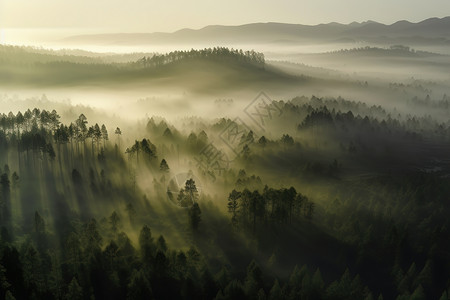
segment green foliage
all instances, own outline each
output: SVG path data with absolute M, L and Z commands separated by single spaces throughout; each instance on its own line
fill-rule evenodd
M 79 285 L 76 278 L 73 278 L 69 285 L 68 284 L 68 289 L 65 299 L 70 300 L 79 300 L 83 299 L 83 293 L 82 289 Z
M 303 217 L 309 220 L 313 219 L 315 204 L 305 196 L 299 193 L 292 187 L 288 189 L 275 189 L 265 186 L 262 194 L 257 190 L 250 192 L 247 188 L 240 192 L 234 190 L 229 194 L 227 207 L 228 211 L 231 215 L 231 222 L 235 225 L 239 224 L 252 227 L 255 232 L 257 225 L 274 224 L 292 224 L 293 220 Z
M 254 64 L 260 66 L 264 66 L 265 61 L 264 58 L 264 54 L 253 51 L 246 51 L 230 49 L 223 47 L 216 47 L 214 48 L 209 48 L 201 50 L 180 51 L 176 51 L 160 55 L 155 55 L 149 58 L 144 57 L 136 62 L 135 65 L 147 68 L 156 67 L 182 60 L 205 58 L 212 60 L 236 60 Z
M 198 203 L 196 201 L 189 209 L 188 211 L 189 219 L 190 224 L 193 230 L 198 230 L 199 225 L 201 221 L 201 210 Z
M 127 148 L 128 159 L 111 146 L 106 126 L 89 122 L 83 113 L 69 124 L 61 124 L 58 112 L 36 109 L 0 115 L 0 164 L 6 164 L 0 173 L 1 203 L 0 280 L 1 296 L 20 299 L 90 299 L 146 299 L 176 298 L 221 299 L 373 299 L 374 294 L 391 299 L 445 299 L 448 274 L 448 180 L 444 170 L 434 172 L 410 171 L 410 164 L 400 175 L 382 173 L 387 162 L 396 161 L 381 148 L 394 145 L 398 141 L 409 141 L 418 148 L 432 149 L 410 132 L 420 132 L 445 150 L 445 142 L 436 142 L 449 128 L 425 118 L 392 117 L 383 108 L 337 99 L 313 99 L 277 102 L 289 124 L 300 124 L 296 129 L 279 131 L 277 135 L 267 132 L 267 137 L 284 135 L 279 139 L 258 138 L 249 133 L 242 137 L 245 159 L 216 178 L 217 182 L 202 176 L 194 166 L 193 160 L 200 150 L 215 138 L 210 133 L 220 132 L 233 121 L 226 119 L 187 126 L 180 131 L 166 121 L 149 120 L 143 133 L 152 137 L 142 136 Z M 165 175 L 171 171 L 166 161 L 176 161 L 179 154 L 193 167 L 188 179 L 179 186 L 169 181 L 169 187 L 182 208 L 167 204 Z M 367 178 L 353 179 L 351 172 L 368 172 Z M 295 267 L 289 277 L 285 270 L 307 262 L 310 266 Z M 232 226 L 219 211 L 228 211 Z M 151 228 L 144 223 L 150 224 L 159 237 L 154 241 Z M 318 138 L 309 144 L 306 137 L 311 134 Z M 198 186 L 193 173 L 200 177 L 203 186 Z M 157 160 L 157 153 L 164 153 L 164 159 Z M 115 130 L 120 144 L 121 129 Z M 335 277 L 347 267 L 340 280 Z M 417 152 L 414 159 L 424 157 Z M 408 155 L 402 155 L 409 164 Z
M 160 235 L 157 240 L 156 246 L 159 251 L 163 252 L 163 253 L 167 251 L 167 245 L 165 239 L 162 235 Z
M 141 271 L 137 271 L 135 270 L 131 276 L 130 283 L 128 284 L 128 288 L 127 299 L 131 300 L 140 299 L 153 299 L 152 295 L 152 291 L 150 283 L 147 278 L 145 274 Z
M 282 291 L 280 286 L 278 280 L 275 280 L 273 285 L 271 289 L 270 290 L 268 299 L 271 300 L 281 299 L 282 297 Z
M 258 295 L 260 289 L 264 288 L 264 284 L 262 276 L 262 272 L 258 265 L 257 265 L 255 261 L 252 261 L 247 268 L 247 274 L 244 283 L 244 290 L 246 294 L 249 298 L 253 298 L 254 296 Z
M 419 285 L 415 290 L 411 296 L 410 299 L 413 300 L 422 300 L 426 299 L 422 285 Z

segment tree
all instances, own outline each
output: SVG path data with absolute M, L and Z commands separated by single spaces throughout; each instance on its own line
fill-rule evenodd
M 164 137 L 170 140 L 173 139 L 173 135 L 170 129 L 168 128 L 166 128 L 163 134 L 163 138 Z
M 290 187 L 289 189 L 282 189 L 280 192 L 282 211 L 281 220 L 279 221 L 286 223 L 291 223 L 292 221 L 292 214 L 294 210 L 295 199 L 297 194 L 297 193 L 294 187 Z
M 56 156 L 55 152 L 51 143 L 49 143 L 45 145 L 45 154 L 46 152 L 49 156 L 51 160 L 55 160 L 54 159 Z
M 28 108 L 26 112 L 25 112 L 23 116 L 24 116 L 24 122 L 25 130 L 28 131 L 28 126 L 29 126 L 33 116 L 31 110 L 29 109 Z
M 268 299 L 271 300 L 276 300 L 281 299 L 282 295 L 282 291 L 280 286 L 278 280 L 275 280 L 275 281 L 270 291 Z
M 192 150 L 196 149 L 198 141 L 197 140 L 197 135 L 195 133 L 191 132 L 188 137 L 186 142 L 189 149 L 189 150 L 193 151 Z
M 65 144 L 69 142 L 69 128 L 63 124 L 61 124 L 60 127 L 57 128 L 54 133 L 54 139 L 55 141 L 58 145 L 58 149 L 61 144 Z
M 161 163 L 160 164 L 160 170 L 163 172 L 169 172 L 169 168 L 170 169 L 165 159 L 162 159 Z
M 182 207 L 190 207 L 192 204 L 192 202 L 187 194 L 186 194 L 184 189 L 180 189 L 180 191 L 177 197 L 177 204 Z
M 160 277 L 164 277 L 168 270 L 168 263 L 167 258 L 163 251 L 159 250 L 157 250 L 154 261 L 154 265 L 153 272 L 154 270 L 156 276 Z
M 90 126 L 87 133 L 87 138 L 90 138 L 91 140 L 91 146 L 92 154 L 94 154 L 94 146 L 95 138 L 94 127 L 92 126 Z
M 283 134 L 282 139 L 281 137 L 281 141 L 284 145 L 288 146 L 290 146 L 294 145 L 294 141 L 292 137 L 287 134 Z
M 242 284 L 238 281 L 236 280 L 232 280 L 226 287 L 223 291 L 222 293 L 220 290 L 216 298 L 217 299 L 238 300 L 248 299 L 247 298 L 242 287 Z
M 304 203 L 306 203 L 308 202 L 308 198 L 300 193 L 298 193 L 295 197 L 293 207 L 293 211 L 296 216 L 299 217 L 301 216 L 301 211 L 302 213 Z
M 197 138 L 197 140 L 201 149 L 203 147 L 208 143 L 208 137 L 205 131 L 203 129 L 199 134 Z
M 428 260 L 420 273 L 418 274 L 414 283 L 415 286 L 422 285 L 422 287 L 426 290 L 430 289 L 432 287 L 433 269 L 433 264 L 431 260 Z
M 408 293 L 409 294 L 413 288 L 413 284 L 414 280 L 417 276 L 417 271 L 415 262 L 413 262 L 406 273 L 401 279 L 398 283 L 398 290 L 399 292 L 404 294 Z
M 42 277 L 44 271 L 42 267 L 40 258 L 39 254 L 36 250 L 31 243 L 27 243 L 27 245 L 23 245 L 23 251 L 22 258 L 23 256 L 22 262 L 24 274 L 24 281 L 26 285 L 36 292 L 38 291 L 42 291 L 44 287 L 43 276 Z
M 265 292 L 264 289 L 261 288 L 258 292 L 256 297 L 257 297 L 258 300 L 267 300 L 267 297 Z
M 11 285 L 8 281 L 7 277 L 6 276 L 6 271 L 5 267 L 0 264 L 0 294 L 3 294 L 8 291 L 8 289 Z
M 139 239 L 139 244 L 142 255 L 144 262 L 150 262 L 152 255 L 154 247 L 152 233 L 151 234 L 151 229 L 146 225 L 144 225 L 141 230 L 140 232 Z
M 423 285 L 419 285 L 415 290 L 409 299 L 412 300 L 424 300 L 426 299 L 423 287 L 421 286 Z
M 290 276 L 289 280 L 288 285 L 294 292 L 294 293 L 299 292 L 300 288 L 302 285 L 303 280 L 305 276 L 309 276 L 309 271 L 306 265 L 301 268 L 301 270 L 296 264 L 293 271 Z
M 304 208 L 304 216 L 309 220 L 311 220 L 313 218 L 315 207 L 315 203 L 311 201 L 305 201 Z
M 132 202 L 128 202 L 126 206 L 126 211 L 127 211 L 130 223 L 132 224 L 134 223 L 134 219 L 136 215 L 136 211 L 131 203 Z
M 91 251 L 100 249 L 102 242 L 102 238 L 98 231 L 98 227 L 96 219 L 92 219 L 84 225 L 82 237 L 83 243 L 83 244 L 87 246 L 85 247 Z
M 145 154 L 147 155 L 147 158 L 151 160 L 151 159 L 156 158 L 156 147 L 149 141 L 151 140 L 143 139 L 140 143 L 139 149 Z
M 195 202 L 189 209 L 189 219 L 191 226 L 194 230 L 197 230 L 200 222 L 201 222 L 201 211 L 199 206 L 197 202 Z
M 80 241 L 78 237 L 75 233 L 70 233 L 70 234 L 65 244 L 64 251 L 66 259 L 68 263 L 68 264 L 72 269 L 71 271 L 75 274 L 78 270 L 79 266 L 82 261 L 82 254 L 81 245 Z
M 20 111 L 16 114 L 15 121 L 17 128 L 17 132 L 19 138 L 20 136 L 20 130 L 23 125 L 25 120 L 24 117 Z
M 7 243 L 11 243 L 13 241 L 11 236 L 8 230 L 5 226 L 1 226 L 0 231 L 0 241 L 7 242 Z
M 228 200 L 228 211 L 232 216 L 231 220 L 233 225 L 236 225 L 238 220 L 237 221 L 237 216 L 239 208 L 239 204 L 238 200 L 240 199 L 241 195 L 242 194 L 234 189 L 233 190 L 229 195 Z
M 265 136 L 260 136 L 262 137 L 258 140 L 258 144 L 264 149 L 266 147 L 267 143 L 267 138 L 266 140 Z
M 105 257 L 109 263 L 109 267 L 110 271 L 113 271 L 115 269 L 119 253 L 119 248 L 117 245 L 115 241 L 111 241 L 106 247 L 103 253 Z
M 149 299 L 149 300 L 153 298 L 152 293 L 151 285 L 144 272 L 140 271 L 134 270 L 131 276 L 130 282 L 128 285 L 127 299 L 132 300 L 138 300 L 136 299 L 144 300 Z
M 108 132 L 106 126 L 103 124 L 102 123 L 101 130 L 101 138 L 103 139 L 104 143 L 104 147 L 106 146 L 106 142 L 108 139 Z
M 219 289 L 218 285 L 216 281 L 213 277 L 208 268 L 205 268 L 202 273 L 201 275 L 201 279 L 203 292 L 203 298 L 206 299 L 214 299 L 214 298 L 217 294 L 218 289 Z
M 5 300 L 16 300 L 16 299 L 8 289 L 5 294 Z
M 179 251 L 176 255 L 175 261 L 175 265 L 178 273 L 178 277 L 183 278 L 185 278 L 187 274 L 187 258 L 184 252 L 183 251 Z
M 257 231 L 256 230 L 256 226 L 257 220 L 263 219 L 265 215 L 265 200 L 257 190 L 252 191 L 251 193 L 248 189 L 244 189 L 241 195 L 240 200 L 241 198 L 240 205 L 240 215 L 245 225 L 251 225 L 253 232 Z
M 115 135 L 117 135 L 118 144 L 119 150 L 120 148 L 120 138 L 122 134 L 122 132 L 120 128 L 118 126 L 115 130 Z
M 15 247 L 9 246 L 5 246 L 2 251 L 4 255 L 0 259 L 0 263 L 5 269 L 5 275 L 8 281 L 8 282 L 12 284 L 9 288 L 14 295 L 21 299 L 25 298 L 23 268 L 23 261 L 21 261 L 19 253 Z
M 254 143 L 254 134 L 252 130 L 250 130 L 247 135 L 245 139 L 245 143 L 247 143 L 247 145 Z
M 0 199 L 0 221 L 4 223 L 5 223 L 9 222 L 10 218 L 10 181 L 7 173 L 3 173 L 0 177 L 0 184 L 1 188 Z
M 322 276 L 319 268 L 318 267 L 312 278 L 311 283 L 311 288 L 309 291 L 309 298 L 304 297 L 306 298 L 304 299 L 323 299 L 324 295 L 325 284 L 322 278 Z
M 56 111 L 57 110 L 52 110 L 52 111 L 49 115 L 49 117 L 50 127 L 52 131 L 56 130 L 60 124 L 60 120 L 59 122 L 60 117 Z
M 35 212 L 34 225 L 34 229 L 36 233 L 42 234 L 45 233 L 45 222 L 44 220 L 36 210 Z
M 264 284 L 262 276 L 262 272 L 261 270 L 254 260 L 252 260 L 252 261 L 247 268 L 247 274 L 245 279 L 244 288 L 245 291 L 249 298 L 255 296 L 261 288 L 263 288 Z
M 121 231 L 118 235 L 117 239 L 119 250 L 119 256 L 124 259 L 128 262 L 134 262 L 135 258 L 136 251 L 126 233 Z
M 166 252 L 168 248 L 167 245 L 167 244 L 163 235 L 160 235 L 157 240 L 157 247 L 159 251 Z
M 83 293 L 82 289 L 79 285 L 77 279 L 74 277 L 70 283 L 68 287 L 68 291 L 65 297 L 65 299 L 70 300 L 82 300 L 83 298 Z
M 82 142 L 84 143 L 87 136 L 88 129 L 87 126 L 88 121 L 84 114 L 81 114 L 77 120 L 75 122 L 75 130 L 76 138 L 78 142 Z
M 446 289 L 442 294 L 440 298 L 438 299 L 441 300 L 446 300 L 450 299 L 450 295 Z M 382 298 L 381 300 L 383 300 Z
M 120 218 L 118 214 L 114 211 L 109 218 L 109 222 L 111 225 L 111 229 L 115 232 L 117 232 L 120 222 Z
M 97 150 L 99 147 L 100 140 L 102 137 L 102 133 L 99 125 L 97 123 L 94 125 L 93 136 L 95 141 L 97 145 Z
M 243 147 L 242 151 L 241 154 L 242 152 L 242 157 L 246 160 L 248 160 L 250 158 L 251 152 L 250 148 L 246 143 Z
M 184 189 L 192 204 L 194 204 L 198 199 L 198 191 L 195 182 L 192 178 L 189 178 L 185 183 L 185 189 Z

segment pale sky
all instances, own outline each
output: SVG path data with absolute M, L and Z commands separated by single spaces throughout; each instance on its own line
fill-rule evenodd
M 184 28 L 199 28 L 212 24 L 235 25 L 257 22 L 281 22 L 303 24 L 313 24 L 326 23 L 334 21 L 344 23 L 371 20 L 389 24 L 403 19 L 415 22 L 432 17 L 442 17 L 450 15 L 450 0 L 303 0 L 228 0 L 224 1 L 206 0 L 0 0 L 0 28 L 23 28 L 86 29 L 102 32 L 106 31 L 125 32 L 145 32 L 164 31 L 169 32 Z

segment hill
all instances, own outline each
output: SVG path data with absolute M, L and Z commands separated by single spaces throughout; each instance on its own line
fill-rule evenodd
M 128 63 L 105 63 L 99 57 L 85 56 L 63 55 L 49 51 L 45 53 L 31 52 L 25 48 L 1 46 L 0 51 L 2 55 L 0 59 L 0 79 L 2 87 L 9 86 L 53 87 L 58 86 L 97 86 L 102 87 L 111 86 L 118 87 L 127 85 L 164 87 L 176 85 L 193 89 L 218 89 L 230 87 L 236 88 L 242 85 L 263 84 L 288 84 L 298 80 L 270 67 L 266 67 L 264 56 L 253 51 L 231 50 L 224 48 L 184 51 L 177 51 L 162 55 L 143 56 L 138 60 Z
M 321 41 L 326 42 L 349 41 L 372 41 L 390 43 L 397 43 L 406 41 L 420 43 L 429 43 L 450 44 L 450 17 L 443 18 L 432 18 L 416 23 L 405 21 L 400 21 L 390 25 L 383 24 L 371 21 L 347 24 L 333 23 L 314 25 L 309 25 L 278 23 L 255 23 L 236 26 L 211 25 L 197 30 L 189 29 L 184 29 L 171 33 L 120 33 L 71 36 L 65 39 L 66 43 L 82 43 L 106 45 L 172 44 L 210 44 L 243 43 L 249 44 L 256 43 L 300 43 Z

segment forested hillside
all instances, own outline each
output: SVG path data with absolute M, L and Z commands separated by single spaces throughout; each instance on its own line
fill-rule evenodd
M 265 69 L 264 54 L 253 51 L 245 51 L 218 47 L 199 50 L 181 51 L 176 51 L 165 54 L 141 54 L 139 58 L 125 62 L 115 62 L 113 58 L 107 56 L 104 59 L 90 55 L 62 55 L 58 52 L 42 51 L 21 47 L 6 46 L 0 45 L 0 86 L 4 88 L 18 87 L 35 88 L 46 88 L 50 87 L 59 88 L 79 86 L 89 87 L 114 88 L 129 86 L 133 86 L 141 88 L 142 84 L 160 88 L 167 86 L 177 86 L 196 87 L 195 82 L 200 80 L 203 84 L 202 89 L 207 89 L 209 81 L 211 88 L 222 89 L 229 89 L 233 85 L 244 79 L 249 85 L 264 81 L 270 84 L 282 84 L 282 80 L 286 80 L 286 84 L 293 83 L 296 79 L 280 72 Z M 121 61 L 120 56 L 116 61 Z
M 209 119 L 187 118 L 180 124 L 153 117 L 137 127 L 140 137 L 134 142 L 127 142 L 128 133 L 115 126 L 108 128 L 98 120 L 90 121 L 82 114 L 72 122 L 62 123 L 58 112 L 38 109 L 0 115 L 1 199 L 1 293 L 7 299 L 177 299 L 313 299 L 447 299 L 450 256 L 448 209 L 449 182 L 448 149 L 449 124 L 401 114 L 393 117 L 387 109 L 346 100 L 302 97 L 270 104 L 281 113 L 266 124 L 266 132 L 263 136 L 229 118 Z M 215 148 L 213 138 L 235 125 L 240 133 L 235 158 Z M 433 164 L 442 162 L 437 170 Z

